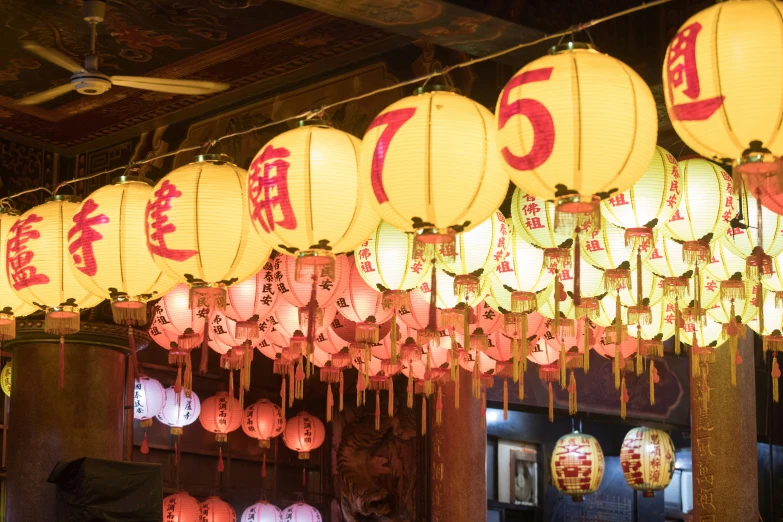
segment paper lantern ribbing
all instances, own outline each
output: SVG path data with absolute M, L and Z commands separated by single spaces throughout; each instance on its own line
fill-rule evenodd
M 309 305 L 312 290 L 312 281 L 302 282 L 297 282 L 295 276 L 296 258 L 284 255 L 278 255 L 273 259 L 274 277 L 277 289 L 285 301 L 299 308 L 303 308 Z M 321 278 L 316 288 L 316 301 L 321 306 L 328 306 L 343 290 L 350 266 L 347 256 L 341 255 L 334 258 L 334 274 Z
M 332 128 L 330 124 L 321 120 L 301 121 L 299 127 L 276 136 L 263 147 L 252 161 L 248 175 L 248 200 L 251 218 L 257 232 L 269 245 L 296 256 L 296 280 L 309 283 L 313 274 L 333 274 L 333 255 L 350 251 L 367 239 L 380 220 L 372 205 L 370 193 L 366 191 L 359 178 L 359 155 L 361 140 L 345 132 Z
M 322 518 L 320 512 L 315 508 L 303 502 L 298 502 L 282 511 L 282 519 L 286 522 L 322 522 Z
M 217 392 L 215 395 L 204 400 L 201 404 L 201 411 L 198 417 L 201 424 L 205 430 L 215 434 L 215 440 L 219 442 L 227 442 L 227 434 L 238 429 L 243 421 L 243 412 L 240 405 L 240 401 L 233 397 L 229 397 L 228 392 Z
M 69 263 L 73 274 L 82 286 L 95 295 L 105 299 L 110 299 L 114 321 L 119 324 L 141 325 L 146 323 L 146 301 L 160 297 L 177 285 L 177 279 L 161 271 L 148 250 L 144 224 L 147 203 L 153 192 L 151 181 L 135 176 L 124 176 L 115 180 L 112 184 L 99 188 L 80 204 L 69 225 L 68 232 Z
M 201 516 L 198 522 L 236 522 L 236 512 L 228 503 L 216 496 L 210 496 L 205 501 L 200 504 Z
M 297 452 L 300 460 L 306 460 L 310 458 L 310 452 L 317 449 L 323 444 L 325 436 L 325 429 L 323 423 L 316 417 L 303 410 L 295 416 L 287 420 L 285 426 L 283 433 L 283 440 L 286 446 L 293 451 Z
M 349 259 L 350 267 L 346 279 L 344 288 L 340 295 L 335 299 L 334 304 L 339 312 L 348 319 L 357 323 L 356 342 L 378 342 L 379 338 L 378 331 L 378 325 L 387 321 L 392 316 L 393 308 L 384 306 L 382 294 L 377 290 L 369 286 L 361 275 L 362 269 L 357 264 L 360 260 Z M 367 320 L 373 318 L 372 322 Z
M 537 306 L 537 292 L 547 287 L 554 277 L 554 273 L 544 266 L 544 250 L 533 245 L 524 240 L 522 235 L 517 232 L 517 228 L 513 228 L 508 238 L 509 247 L 507 254 L 500 262 L 494 272 L 494 278 L 502 285 L 512 290 L 512 300 L 517 291 L 516 300 L 525 302 L 524 310 L 535 310 Z M 511 311 L 513 307 L 508 307 L 506 311 Z M 498 295 L 494 298 L 499 302 Z M 494 282 L 490 283 L 494 287 Z
M 6 340 L 16 338 L 16 323 L 15 318 L 24 316 L 34 313 L 39 308 L 22 300 L 13 290 L 8 276 L 8 265 L 4 262 L 0 262 L 0 335 Z M 19 212 L 12 209 L 0 209 L 0 259 L 6 260 L 6 248 L 10 230 L 16 222 L 19 216 Z
M 688 146 L 706 158 L 736 160 L 744 176 L 773 177 L 779 170 L 779 160 L 774 157 L 783 155 L 783 136 L 780 132 L 779 111 L 769 109 L 780 106 L 783 89 L 783 71 L 778 67 L 760 83 L 754 75 L 761 65 L 779 64 L 783 59 L 783 51 L 778 46 L 771 50 L 768 42 L 781 40 L 783 32 L 779 22 L 783 14 L 781 2 L 751 0 L 741 2 L 719 3 L 700 11 L 685 22 L 669 44 L 663 69 L 665 103 L 674 129 Z
M 570 43 L 552 48 L 552 54 L 529 63 L 513 76 L 501 93 L 495 113 L 498 132 L 498 147 L 503 159 L 503 165 L 514 183 L 527 193 L 543 200 L 556 199 L 558 213 L 555 220 L 563 220 L 562 213 L 576 215 L 564 223 L 570 231 L 587 216 L 594 223 L 598 221 L 599 200 L 627 190 L 642 176 L 653 154 L 657 137 L 657 111 L 651 91 L 639 75 L 619 60 L 598 52 L 589 45 Z M 605 154 L 605 143 L 612 143 L 613 154 Z M 611 125 L 606 124 L 611 116 Z
M 281 434 L 285 428 L 286 422 L 280 407 L 266 399 L 261 399 L 256 402 L 245 409 L 242 421 L 242 429 L 245 434 L 259 441 L 259 447 L 264 448 L 269 448 L 271 439 Z
M 279 508 L 265 500 L 261 500 L 245 509 L 241 518 L 241 522 L 283 522 L 281 512 Z
M 11 393 L 12 379 L 12 362 L 10 361 L 5 365 L 0 373 L 0 387 L 6 396 L 10 397 Z
M 179 492 L 163 498 L 163 515 L 166 522 L 201 522 L 200 515 L 200 504 L 196 499 L 185 492 Z
M 538 199 L 517 187 L 512 194 L 511 214 L 514 233 L 520 234 L 524 240 L 532 245 L 543 249 L 547 251 L 560 248 L 566 249 L 570 247 L 574 230 L 560 230 L 555 225 L 555 203 Z
M 437 289 L 436 290 L 436 306 L 442 310 L 455 308 L 459 303 L 464 302 L 464 296 L 457 295 L 455 292 L 455 277 L 448 274 L 443 270 L 433 267 L 436 272 Z M 475 294 L 471 294 L 467 304 L 470 306 L 474 306 L 479 303 L 488 292 L 489 284 L 489 277 L 482 277 L 479 282 L 479 290 Z M 431 297 L 431 281 L 423 281 L 419 286 L 418 291 L 429 304 Z
M 196 394 L 192 393 L 188 396 L 183 389 L 178 395 L 174 388 L 170 387 L 165 390 L 165 402 L 163 407 L 157 416 L 157 419 L 164 424 L 170 426 L 170 431 L 172 435 L 181 435 L 184 427 L 193 423 L 198 419 L 201 409 L 200 400 Z
M 79 309 L 93 307 L 104 299 L 99 296 L 93 295 L 78 282 L 68 265 L 68 231 L 72 225 L 72 220 L 77 211 L 79 199 L 73 196 L 61 196 L 57 195 L 24 213 L 10 228 L 6 237 L 6 265 L 8 281 L 16 295 L 26 303 L 46 311 L 45 332 L 61 335 L 78 332 L 80 328 Z
M 160 412 L 165 404 L 166 397 L 166 393 L 160 382 L 145 375 L 142 375 L 135 379 L 134 388 L 134 418 L 140 421 L 140 427 L 145 428 L 152 425 L 152 419 L 156 417 Z
M 230 286 L 227 290 L 227 305 L 225 314 L 236 321 L 235 331 L 231 332 L 238 340 L 255 339 L 259 336 L 258 325 L 270 315 L 274 309 L 280 294 L 274 279 L 273 260 L 268 260 L 256 275 L 240 283 Z
M 195 161 L 174 170 L 157 182 L 146 207 L 145 226 L 148 248 L 158 266 L 166 273 L 191 286 L 192 308 L 203 307 L 221 310 L 225 308 L 226 295 L 225 287 L 243 281 L 259 271 L 271 250 L 253 230 L 246 200 L 246 172 L 232 163 L 231 159 L 224 155 L 201 155 Z
M 638 427 L 630 430 L 625 436 L 620 453 L 620 464 L 627 483 L 634 489 L 642 491 L 644 497 L 653 497 L 655 491 L 663 490 L 670 482 L 674 473 L 675 461 L 675 449 L 672 441 L 668 434 L 661 430 L 644 427 Z
M 492 114 L 480 104 L 464 96 L 442 90 L 426 92 L 421 88 L 417 95 L 406 97 L 387 107 L 371 123 L 364 137 L 361 154 L 361 176 L 366 192 L 384 220 L 403 231 L 417 233 L 417 240 L 426 243 L 452 243 L 454 233 L 466 231 L 487 219 L 502 203 L 508 189 L 508 176 L 500 166 L 499 157 L 492 150 L 495 145 L 495 133 L 492 123 Z
M 553 481 L 558 490 L 562 493 L 571 496 L 574 501 L 583 501 L 583 496 L 596 492 L 602 480 L 605 467 L 604 456 L 598 441 L 589 435 L 575 431 L 562 437 L 558 440 L 552 453 L 551 468 Z

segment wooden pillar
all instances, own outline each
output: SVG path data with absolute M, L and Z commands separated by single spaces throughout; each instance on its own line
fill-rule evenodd
M 454 383 L 448 383 L 443 389 L 442 425 L 437 427 L 431 422 L 430 445 L 430 488 L 431 522 L 452 522 L 457 521 L 486 522 L 487 507 L 485 467 L 486 445 L 486 429 L 482 419 L 483 412 L 481 402 L 473 397 L 471 391 L 471 374 L 460 367 L 459 409 L 454 408 Z
M 737 385 L 733 388 L 730 377 L 731 366 L 728 343 L 716 348 L 716 362 L 711 364 L 701 364 L 701 372 L 707 371 L 706 386 L 702 377 L 692 377 L 690 383 L 694 522 L 758 522 L 758 492 L 754 354 L 754 336 L 749 330 L 745 339 L 740 341 L 738 348 L 744 362 L 737 367 Z
M 30 521 L 53 521 L 57 519 L 55 508 L 56 486 L 46 482 L 50 473 L 59 460 L 87 457 L 121 460 L 123 455 L 127 347 L 127 329 L 119 326 L 83 322 L 81 333 L 68 336 L 65 351 L 65 388 L 58 389 L 58 360 L 59 338 L 43 333 L 42 322 L 19 319 L 17 326 L 17 339 L 5 343 L 13 349 L 13 369 L 7 449 L 7 520 Z M 144 334 L 137 332 L 137 345 L 141 348 L 145 346 Z

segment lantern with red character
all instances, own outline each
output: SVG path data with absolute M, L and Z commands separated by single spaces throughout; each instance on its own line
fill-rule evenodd
M 583 502 L 584 496 L 596 492 L 602 480 L 605 467 L 604 456 L 598 441 L 589 435 L 575 431 L 560 438 L 554 447 L 551 460 L 551 467 L 553 483 L 561 493 L 571 496 L 574 502 Z
M 669 435 L 662 430 L 643 427 L 638 427 L 630 430 L 624 438 L 620 453 L 620 462 L 626 482 L 634 489 L 643 492 L 643 496 L 650 498 L 655 496 L 655 491 L 661 491 L 669 485 L 675 469 L 675 448 Z

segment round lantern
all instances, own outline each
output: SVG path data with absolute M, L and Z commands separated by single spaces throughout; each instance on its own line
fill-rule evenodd
M 367 284 L 361 274 L 360 259 L 349 260 L 350 266 L 343 291 L 334 302 L 338 311 L 346 318 L 357 323 L 356 341 L 376 343 L 379 341 L 379 331 L 378 324 L 386 322 L 391 317 L 393 312 L 392 308 L 383 306 L 383 295 Z
M 382 111 L 370 124 L 363 140 L 361 155 L 361 176 L 365 191 L 383 219 L 403 231 L 417 233 L 417 240 L 425 244 L 453 244 L 453 234 L 466 231 L 489 218 L 505 198 L 508 186 L 508 177 L 499 164 L 500 158 L 491 150 L 496 146 L 491 112 L 475 101 L 440 87 L 434 87 L 429 92 L 423 87 L 416 94 L 399 100 Z M 449 250 L 450 246 L 440 247 Z
M 12 377 L 12 362 L 10 361 L 5 365 L 0 373 L 0 387 L 6 396 L 10 397 L 11 393 Z
M 174 170 L 157 182 L 146 206 L 145 225 L 148 248 L 158 266 L 166 273 L 191 286 L 191 306 L 223 310 L 225 306 L 226 296 L 225 287 L 243 281 L 259 271 L 270 253 L 270 247 L 253 231 L 245 197 L 247 172 L 234 165 L 228 156 L 207 154 L 196 157 L 195 161 Z
M 302 282 L 297 282 L 295 276 L 296 258 L 284 255 L 278 255 L 273 259 L 274 273 L 274 279 L 278 290 L 285 301 L 299 308 L 307 307 L 310 301 L 312 290 L 312 281 Z M 349 272 L 350 262 L 347 256 L 341 255 L 334 258 L 334 270 L 333 274 L 321 278 L 316 288 L 316 300 L 319 306 L 328 306 L 342 292 Z
M 320 512 L 315 508 L 303 502 L 298 502 L 290 506 L 282 511 L 282 519 L 286 522 L 322 522 L 322 518 Z
M 669 435 L 662 430 L 643 427 L 638 427 L 630 430 L 625 436 L 620 453 L 620 462 L 626 482 L 634 489 L 642 491 L 644 497 L 654 497 L 654 492 L 662 490 L 667 487 L 671 480 L 675 469 L 675 448 Z
M 573 230 L 560 230 L 555 227 L 555 203 L 537 198 L 516 187 L 512 195 L 511 214 L 514 233 L 519 234 L 527 243 L 542 249 L 552 249 L 560 247 L 570 246 Z
M 228 433 L 234 431 L 239 428 L 243 420 L 243 414 L 240 401 L 231 396 L 226 392 L 218 392 L 213 396 L 205 399 L 201 405 L 201 412 L 198 417 L 201 424 L 205 430 L 215 434 L 216 441 L 221 442 L 226 442 Z
M 436 306 L 442 310 L 455 308 L 459 304 L 464 301 L 464 296 L 457 295 L 455 291 L 455 277 L 445 272 L 444 270 L 433 267 L 436 279 Z M 482 277 L 479 282 L 479 290 L 475 294 L 471 294 L 467 304 L 470 306 L 474 306 L 479 303 L 488 292 L 489 284 L 489 277 Z M 432 286 L 431 281 L 423 281 L 417 289 L 428 304 L 431 298 L 431 290 Z
M 82 286 L 95 295 L 111 300 L 114 321 L 119 324 L 131 324 L 140 325 L 146 323 L 146 301 L 160 297 L 175 286 L 177 279 L 161 271 L 148 250 L 144 224 L 147 203 L 153 192 L 150 180 L 136 176 L 123 176 L 114 180 L 112 184 L 99 188 L 81 203 L 68 226 L 68 236 L 69 262 L 74 276 Z
M 241 516 L 241 522 L 283 522 L 281 512 L 279 508 L 263 499 L 248 507 Z
M 0 336 L 6 340 L 16 338 L 16 323 L 15 318 L 24 316 L 34 313 L 39 308 L 22 300 L 15 292 L 11 286 L 11 282 L 8 276 L 8 267 L 5 262 L 0 262 Z M 6 247 L 10 230 L 17 220 L 19 212 L 13 209 L 0 208 L 0 259 L 6 260 Z
M 583 501 L 584 495 L 594 493 L 598 488 L 602 480 L 605 467 L 604 456 L 598 441 L 592 436 L 575 431 L 560 438 L 554 447 L 551 460 L 552 477 L 554 484 L 561 493 L 571 496 L 574 501 Z
M 334 276 L 334 255 L 350 251 L 366 240 L 378 224 L 379 219 L 359 178 L 359 154 L 361 140 L 345 132 L 333 128 L 327 121 L 313 119 L 300 122 L 299 127 L 276 136 L 263 147 L 252 161 L 248 175 L 248 202 L 252 221 L 258 234 L 269 244 L 296 257 L 296 280 L 308 284 L 316 277 Z
M 193 423 L 198 419 L 201 409 L 201 405 L 198 396 L 194 393 L 186 394 L 185 390 L 176 393 L 174 387 L 165 389 L 165 401 L 163 407 L 157 416 L 157 420 L 169 426 L 171 435 L 182 435 L 184 427 Z
M 783 136 L 780 132 L 779 111 L 771 109 L 780 106 L 783 89 L 783 70 L 776 65 L 783 61 L 783 51 L 778 47 L 770 48 L 769 43 L 783 38 L 780 20 L 783 15 L 783 7 L 780 3 L 761 0 L 750 0 L 739 2 L 718 3 L 699 12 L 685 22 L 669 44 L 663 69 L 665 103 L 674 129 L 687 145 L 703 156 L 721 161 L 734 159 L 745 177 L 774 178 L 780 169 L 778 156 L 783 155 Z M 760 63 L 775 70 L 759 82 L 756 74 Z
M 25 213 L 11 226 L 5 239 L 6 265 L 8 281 L 16 295 L 26 303 L 47 311 L 44 328 L 47 333 L 61 335 L 78 332 L 80 328 L 80 309 L 94 306 L 104 299 L 92 294 L 81 285 L 67 265 L 68 234 L 81 199 L 71 196 L 57 196 L 50 197 L 43 205 L 36 206 Z
M 596 224 L 598 220 L 599 200 L 627 190 L 643 175 L 654 153 L 658 126 L 656 106 L 651 92 L 645 81 L 627 65 L 584 44 L 570 43 L 552 48 L 551 54 L 529 63 L 513 76 L 500 95 L 495 114 L 498 132 L 498 147 L 506 170 L 515 184 L 534 197 L 545 200 L 556 199 L 559 221 L 561 213 L 576 213 L 577 217 L 564 222 L 570 231 L 586 217 Z M 612 143 L 612 154 L 606 154 L 605 143 Z
M 259 337 L 258 324 L 264 321 L 275 308 L 280 293 L 274 278 L 274 262 L 270 258 L 256 275 L 240 283 L 233 285 L 227 289 L 227 300 L 226 315 L 236 321 L 235 331 L 231 332 L 238 340 L 255 339 Z
M 256 402 L 245 409 L 242 421 L 242 429 L 244 433 L 250 437 L 258 440 L 259 447 L 264 448 L 269 448 L 271 439 L 281 434 L 285 428 L 286 422 L 280 407 L 266 399 L 261 399 Z
M 152 419 L 160 413 L 165 403 L 166 397 L 166 393 L 160 382 L 145 375 L 142 375 L 135 379 L 134 388 L 134 418 L 140 421 L 140 427 L 145 428 L 152 425 Z
M 216 496 L 210 496 L 205 501 L 200 504 L 201 516 L 198 522 L 236 522 L 236 514 L 234 509 L 226 502 Z
M 201 522 L 199 501 L 185 492 L 178 492 L 163 499 L 163 515 L 165 522 Z
M 760 246 L 765 254 L 774 257 L 783 251 L 783 235 L 780 231 L 783 227 L 783 216 L 774 212 L 762 206 L 760 216 L 758 200 L 751 195 L 750 191 L 746 189 L 738 197 L 743 213 L 743 220 L 744 228 L 736 227 L 729 227 L 725 236 L 721 239 L 734 254 L 744 259 L 754 253 L 754 247 Z M 761 244 L 759 242 L 757 226 L 761 218 L 762 230 Z
M 522 234 L 517 232 L 518 228 L 514 227 L 508 238 L 508 252 L 500 261 L 494 272 L 494 277 L 501 285 L 512 289 L 511 306 L 505 309 L 511 311 L 514 307 L 514 302 L 517 302 L 518 311 L 531 311 L 537 309 L 537 298 L 536 293 L 547 287 L 554 277 L 554 273 L 544 266 L 544 250 L 531 244 L 525 240 Z M 495 299 L 502 306 L 497 298 L 491 290 Z
M 287 420 L 285 426 L 283 433 L 283 440 L 286 446 L 293 451 L 297 452 L 300 460 L 306 460 L 310 458 L 310 452 L 317 449 L 323 444 L 325 436 L 325 429 L 323 423 L 316 417 L 303 410 L 295 416 Z
M 702 158 L 684 160 L 678 163 L 679 169 L 682 176 L 681 183 L 682 198 L 679 206 L 666 225 L 664 234 L 682 243 L 683 260 L 690 265 L 697 261 L 702 265 L 710 262 L 710 244 L 720 239 L 726 233 L 740 206 L 733 195 L 733 185 L 731 176 L 719 166 Z

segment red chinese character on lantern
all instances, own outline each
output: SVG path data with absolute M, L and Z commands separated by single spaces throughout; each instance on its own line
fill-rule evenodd
M 501 261 L 498 266 L 496 270 L 500 273 L 506 273 L 513 272 L 513 268 L 510 265 L 509 261 Z
M 601 246 L 600 242 L 597 240 L 589 240 L 584 243 L 584 245 L 585 249 L 589 252 L 594 252 L 604 250 Z
M 538 217 L 534 217 L 532 218 L 526 218 L 525 223 L 525 227 L 529 229 L 539 229 L 544 228 L 544 226 L 541 222 L 541 219 Z
M 658 249 L 656 248 L 655 248 L 652 253 L 650 257 L 650 259 L 658 259 L 662 258 L 662 257 Z
M 677 203 L 677 199 L 675 195 L 672 195 L 667 198 L 666 202 L 669 207 L 670 208 L 674 208 Z
M 609 204 L 613 206 L 620 206 L 629 204 L 630 203 L 626 200 L 624 192 L 616 196 L 609 199 Z
M 671 103 L 670 116 L 673 121 L 697 121 L 706 120 L 719 109 L 724 100 L 724 96 L 718 96 L 711 98 L 699 100 L 701 93 L 697 64 L 696 47 L 697 38 L 702 28 L 700 23 L 694 22 L 677 33 L 671 43 L 666 62 L 666 70 L 668 82 L 669 96 Z M 682 94 L 694 101 L 678 104 L 674 104 L 675 89 L 681 89 Z
M 373 267 L 372 263 L 368 261 L 362 261 L 364 262 L 360 262 L 360 269 L 365 273 L 370 272 L 374 272 L 375 270 Z
M 264 231 L 268 233 L 274 230 L 276 226 L 291 230 L 296 229 L 297 223 L 290 200 L 287 179 L 290 162 L 284 159 L 290 157 L 290 151 L 283 147 L 274 148 L 270 143 L 253 162 L 249 170 L 249 201 L 252 219 L 261 225 Z M 276 208 L 279 212 L 279 218 L 275 216 Z
M 420 274 L 423 269 L 423 266 L 421 262 L 416 261 L 412 264 L 410 268 L 411 272 L 418 274 Z
M 680 179 L 680 174 L 677 162 L 675 158 L 674 158 L 670 153 L 666 155 L 667 160 L 668 160 L 672 167 L 672 177 L 676 179 Z
M 165 236 L 176 231 L 176 226 L 170 222 L 166 212 L 171 209 L 172 200 L 181 197 L 182 193 L 168 180 L 164 180 L 159 189 L 154 192 L 154 199 L 148 202 L 145 211 L 145 229 L 149 251 L 154 255 L 176 261 L 184 261 L 197 254 L 196 250 L 172 249 L 167 246 Z
M 43 217 L 31 213 L 28 217 L 19 219 L 11 228 L 8 235 L 6 257 L 6 264 L 9 280 L 17 291 L 31 286 L 50 283 L 48 275 L 37 273 L 36 267 L 31 264 L 35 254 L 33 251 L 27 249 L 27 241 L 40 238 L 40 232 L 33 229 L 32 224 L 41 222 Z
M 684 219 L 680 214 L 680 210 L 678 209 L 672 216 L 669 221 L 671 222 L 683 220 Z
M 669 189 L 669 192 L 673 192 L 676 194 L 680 194 L 679 185 L 679 183 L 677 179 L 675 179 L 671 181 Z
M 531 203 L 523 206 L 523 213 L 526 215 L 530 215 L 535 216 L 541 211 L 540 206 L 538 203 L 533 200 L 534 202 Z
M 713 280 L 709 280 L 706 284 L 705 287 L 708 291 L 713 292 L 717 291 L 717 282 Z
M 71 254 L 76 267 L 79 271 L 89 276 L 95 276 L 98 268 L 93 249 L 93 243 L 104 238 L 94 227 L 98 225 L 109 223 L 109 217 L 104 214 L 89 216 L 98 209 L 98 204 L 92 199 L 87 199 L 80 210 L 73 217 L 74 226 L 68 231 L 68 241 L 78 235 L 69 245 L 69 253 Z

